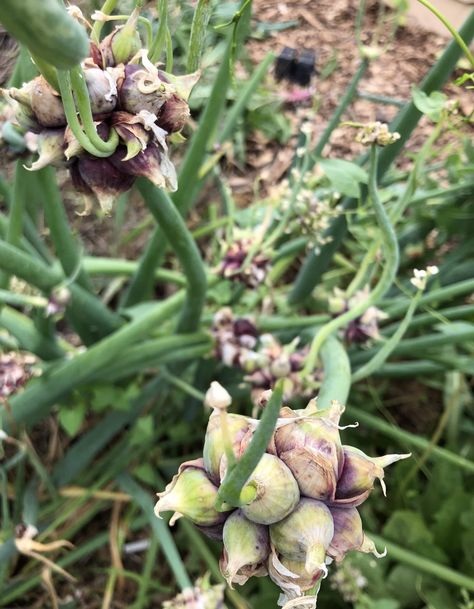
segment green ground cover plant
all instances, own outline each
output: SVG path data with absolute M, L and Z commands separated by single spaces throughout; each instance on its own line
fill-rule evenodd
M 1 90 L 0 245 L 0 607 L 52 607 L 56 609 L 168 608 L 353 607 L 360 609 L 470 609 L 474 606 L 473 431 L 474 320 L 473 169 L 472 121 L 442 89 L 450 81 L 460 89 L 472 87 L 474 10 L 458 33 L 428 0 L 419 0 L 440 18 L 453 38 L 390 124 L 345 119 L 364 76 L 378 58 L 378 48 L 361 43 L 360 29 L 367 6 L 360 1 L 354 29 L 361 62 L 319 139 L 307 117 L 295 133 L 271 91 L 272 52 L 253 67 L 245 50 L 248 39 L 274 32 L 277 24 L 254 23 L 251 2 L 122 2 L 108 0 L 100 7 L 87 2 L 67 8 L 57 0 L 2 0 L 0 11 L 5 53 L 11 53 Z M 244 167 L 247 135 L 260 127 L 273 146 L 294 146 L 290 170 L 275 190 L 243 204 L 235 198 L 225 159 L 229 153 Z M 325 155 L 325 147 L 342 122 L 366 152 L 353 159 Z M 106 225 L 107 257 L 83 246 L 85 220 L 85 213 L 99 232 Z M 414 153 L 409 140 L 421 118 L 429 124 L 428 135 Z M 118 243 L 137 244 L 128 258 L 117 256 Z M 395 32 L 399 11 L 379 14 Z M 124 219 L 134 209 L 143 210 L 131 229 Z

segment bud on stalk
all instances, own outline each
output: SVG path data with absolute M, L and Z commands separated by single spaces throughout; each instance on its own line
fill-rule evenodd
M 248 504 L 241 506 L 242 513 L 250 520 L 257 523 L 268 525 L 279 521 L 286 517 L 296 506 L 300 497 L 298 486 L 289 469 L 279 458 L 264 452 L 259 463 L 246 483 L 244 488 L 249 491 L 253 488 L 255 492 L 249 494 L 251 498 Z M 224 458 L 221 463 L 223 469 L 221 476 L 223 480 L 226 467 Z
M 177 473 L 162 493 L 158 493 L 159 499 L 155 507 L 155 513 L 159 518 L 162 511 L 175 511 L 170 521 L 171 527 L 181 516 L 186 516 L 195 524 L 207 527 L 219 524 L 225 520 L 226 514 L 217 511 L 214 507 L 217 496 L 217 488 L 207 477 L 202 458 L 182 463 Z
M 348 551 L 357 551 L 365 553 L 372 553 L 379 558 L 386 555 L 377 552 L 374 542 L 363 533 L 362 521 L 357 508 L 339 508 L 331 507 L 330 509 L 334 524 L 334 535 L 327 554 L 338 562 L 342 561 Z
M 337 485 L 336 496 L 334 504 L 349 507 L 356 507 L 362 503 L 368 496 L 372 490 L 376 479 L 379 479 L 385 496 L 386 488 L 383 480 L 384 476 L 384 468 L 393 463 L 411 456 L 411 454 L 395 454 L 374 458 L 368 456 L 360 450 L 351 446 L 343 446 L 344 456 L 344 466 Z
M 334 525 L 331 513 L 324 503 L 311 499 L 303 498 L 291 514 L 283 520 L 270 526 L 270 534 L 271 540 L 278 553 L 290 560 L 304 562 L 306 571 L 311 574 L 318 569 L 327 573 L 325 562 L 326 553 L 334 534 Z
M 263 564 L 270 552 L 268 527 L 252 522 L 245 517 L 241 510 L 237 510 L 228 517 L 224 525 L 223 534 L 224 553 L 220 563 L 221 570 L 231 588 L 234 582 L 243 585 L 252 575 L 267 574 Z

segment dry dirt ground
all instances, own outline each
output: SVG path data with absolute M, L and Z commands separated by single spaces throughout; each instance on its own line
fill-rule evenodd
M 277 2 L 273 0 L 254 0 L 254 16 L 257 21 L 280 23 L 297 20 L 298 26 L 274 33 L 264 41 L 252 40 L 247 47 L 254 62 L 260 62 L 269 50 L 279 53 L 283 47 L 311 49 L 317 53 L 317 68 L 323 74 L 331 63 L 334 67 L 331 74 L 323 79 L 316 77 L 313 82 L 314 92 L 306 106 L 287 106 L 286 113 L 294 122 L 296 131 L 303 118 L 308 118 L 314 126 L 316 140 L 322 132 L 340 100 L 349 81 L 357 69 L 360 59 L 356 41 L 355 23 L 359 0 L 289 0 Z M 433 64 L 449 40 L 449 34 L 429 31 L 412 15 L 404 15 L 399 26 L 393 34 L 395 16 L 388 8 L 380 17 L 380 2 L 368 2 L 360 36 L 362 44 L 381 48 L 380 56 L 372 62 L 359 87 L 360 92 L 395 98 L 402 101 L 410 100 L 412 86 L 418 84 Z M 263 183 L 274 183 L 286 172 L 293 150 L 291 146 L 269 152 L 267 142 L 256 136 L 249 157 L 250 164 L 255 166 Z M 389 122 L 398 111 L 398 107 L 357 99 L 347 111 L 344 120 L 363 122 L 378 120 Z M 354 131 L 347 127 L 337 127 L 324 151 L 325 155 L 343 158 L 354 158 L 361 150 L 360 145 L 354 143 Z M 451 97 L 459 99 L 461 115 L 467 116 L 472 113 L 474 102 L 472 93 L 449 84 L 445 90 Z M 429 121 L 422 119 L 408 146 L 412 151 L 423 142 L 431 128 Z M 463 10 L 466 6 L 452 0 L 451 9 L 457 4 Z M 263 163 L 266 157 L 270 163 Z

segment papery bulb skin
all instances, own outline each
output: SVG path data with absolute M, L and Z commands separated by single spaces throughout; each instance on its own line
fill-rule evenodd
M 223 539 L 224 549 L 223 556 L 220 562 L 221 571 L 230 586 L 234 583 L 242 585 L 254 574 L 262 571 L 263 564 L 270 552 L 268 527 L 252 522 L 245 517 L 240 509 L 228 516 L 223 528 Z
M 14 87 L 9 89 L 0 89 L 0 98 L 5 99 L 14 111 L 15 118 L 20 127 L 26 131 L 31 131 L 34 133 L 39 133 L 42 128 L 32 110 L 31 105 L 31 100 L 30 87 L 25 85 L 20 89 Z
M 129 190 L 134 183 L 134 177 L 121 172 L 110 162 L 109 158 L 100 158 L 94 157 L 88 154 L 84 154 L 76 160 L 76 162 L 70 166 L 70 171 L 73 183 L 76 189 L 86 195 L 93 196 L 98 200 L 102 210 L 106 213 L 109 213 L 116 198 L 121 194 Z
M 101 118 L 111 113 L 115 108 L 117 104 L 117 97 L 118 97 L 116 84 L 111 74 L 97 67 L 89 67 L 84 70 L 84 74 L 89 94 L 92 113 L 97 118 Z
M 250 520 L 257 523 L 267 525 L 278 522 L 287 516 L 296 506 L 300 497 L 298 486 L 288 467 L 279 459 L 273 455 L 264 453 L 256 468 L 245 485 L 255 488 L 255 495 L 252 501 L 246 505 L 241 506 L 242 513 Z
M 173 133 L 181 131 L 190 117 L 190 111 L 188 103 L 184 99 L 173 93 L 168 100 L 165 101 L 160 110 L 158 117 L 158 125 L 168 133 Z
M 125 66 L 123 81 L 118 85 L 119 93 L 119 105 L 122 110 L 135 114 L 145 110 L 158 116 L 161 108 L 165 102 L 170 97 L 170 93 L 165 83 L 160 80 L 157 75 L 152 74 L 142 67 L 134 64 L 129 64 Z
M 318 569 L 310 573 L 306 570 L 305 561 L 297 561 L 289 559 L 277 554 L 276 550 L 273 546 L 268 562 L 268 570 L 270 578 L 277 584 L 285 595 L 285 601 L 303 596 L 305 592 L 311 590 L 314 586 L 325 574 L 324 570 Z
M 331 514 L 334 522 L 334 535 L 328 550 L 327 554 L 337 562 L 341 562 L 349 551 L 357 551 L 367 553 L 372 553 L 379 558 L 384 555 L 377 552 L 374 542 L 364 533 L 360 514 L 356 508 L 340 508 L 330 507 Z
M 129 160 L 147 148 L 150 137 L 143 125 L 138 122 L 136 116 L 125 112 L 119 111 L 113 113 L 111 119 L 111 124 L 116 131 L 120 138 L 127 148 L 127 153 L 123 159 L 123 161 Z
M 53 165 L 58 167 L 64 165 L 65 161 L 66 161 L 64 153 L 65 144 L 64 139 L 65 132 L 64 129 L 45 129 L 40 132 L 37 140 L 38 152 L 39 158 L 28 168 L 33 171 L 38 170 L 49 165 Z
M 57 128 L 66 126 L 66 120 L 61 99 L 59 96 L 49 84 L 42 76 L 38 76 L 31 81 L 27 83 L 20 89 L 13 88 L 8 91 L 9 95 L 23 106 L 27 113 L 31 110 L 31 114 L 41 128 Z
M 217 488 L 208 477 L 205 470 L 203 459 L 198 459 L 182 463 L 177 473 L 162 493 L 158 493 L 159 499 L 155 507 L 155 513 L 159 518 L 162 511 L 175 511 L 170 523 L 171 526 L 180 517 L 185 516 L 198 525 L 205 527 L 211 527 L 223 522 L 227 518 L 227 513 L 217 511 L 214 507 L 217 496 Z
M 221 460 L 225 453 L 223 436 L 221 428 L 220 418 L 218 413 L 212 413 L 209 419 L 204 443 L 203 456 L 206 471 L 211 479 L 216 484 L 220 484 L 221 480 L 220 475 L 220 470 Z M 249 422 L 246 416 L 231 414 L 227 414 L 227 422 L 233 449 L 235 454 L 239 454 L 241 442 L 249 428 Z
M 162 82 L 173 85 L 174 90 L 179 97 L 186 101 L 188 101 L 193 88 L 199 80 L 201 74 L 200 70 L 192 73 L 179 76 L 166 72 L 162 70 L 158 70 L 158 76 Z
M 384 475 L 384 467 L 402 459 L 408 458 L 412 454 L 395 454 L 374 458 L 368 456 L 360 450 L 351 446 L 343 446 L 344 456 L 344 465 L 338 481 L 334 505 L 349 507 L 357 507 L 368 497 L 374 486 L 375 481 L 379 479 L 385 495 L 385 485 L 383 481 Z
M 309 574 L 319 570 L 327 571 L 325 564 L 326 553 L 334 534 L 334 525 L 331 513 L 325 504 L 317 500 L 302 498 L 294 510 L 283 521 L 270 525 L 270 535 L 271 541 L 278 553 L 287 559 L 305 563 L 305 569 Z
M 335 497 L 337 481 L 343 462 L 343 451 L 339 433 L 338 424 L 331 419 L 331 411 L 324 417 L 324 411 L 320 414 L 298 419 L 281 427 L 275 433 L 275 444 L 278 455 L 289 467 L 297 481 L 302 495 L 324 501 L 332 501 Z M 283 413 L 284 418 L 291 418 L 291 414 L 286 409 Z
M 31 107 L 36 118 L 41 126 L 49 128 L 63 127 L 67 124 L 61 99 L 45 79 L 41 75 L 32 81 L 31 100 Z
M 114 154 L 109 157 L 110 161 L 118 171 L 133 177 L 145 177 L 158 187 L 173 192 L 177 190 L 177 178 L 176 171 L 166 152 L 158 145 L 150 141 L 145 149 L 130 158 L 128 150 L 120 146 L 117 149 Z

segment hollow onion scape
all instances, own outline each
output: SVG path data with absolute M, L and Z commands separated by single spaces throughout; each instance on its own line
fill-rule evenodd
M 259 421 L 245 416 L 227 413 L 231 396 L 215 381 L 206 395 L 206 403 L 214 409 L 209 418 L 202 457 L 182 464 L 173 479 L 158 496 L 155 513 L 159 518 L 164 511 L 174 511 L 170 524 L 185 516 L 208 536 L 224 542 L 220 568 L 229 585 L 243 585 L 251 577 L 269 576 L 281 589 L 279 604 L 288 607 L 306 603 L 316 596 L 322 579 L 328 575 L 328 566 L 334 561 L 339 564 L 350 550 L 381 556 L 372 540 L 364 533 L 361 518 L 357 508 L 367 499 L 378 479 L 385 496 L 384 468 L 398 460 L 408 458 L 410 454 L 394 454 L 373 458 L 354 447 L 341 444 L 339 421 L 345 407 L 334 399 L 328 408 L 320 408 L 315 398 L 301 411 L 277 404 L 277 420 L 266 449 L 246 480 L 237 501 L 227 501 L 233 496 L 223 492 L 237 464 L 244 462 L 251 450 L 252 439 L 259 430 Z M 266 409 L 276 407 L 267 401 L 271 391 L 259 403 Z

